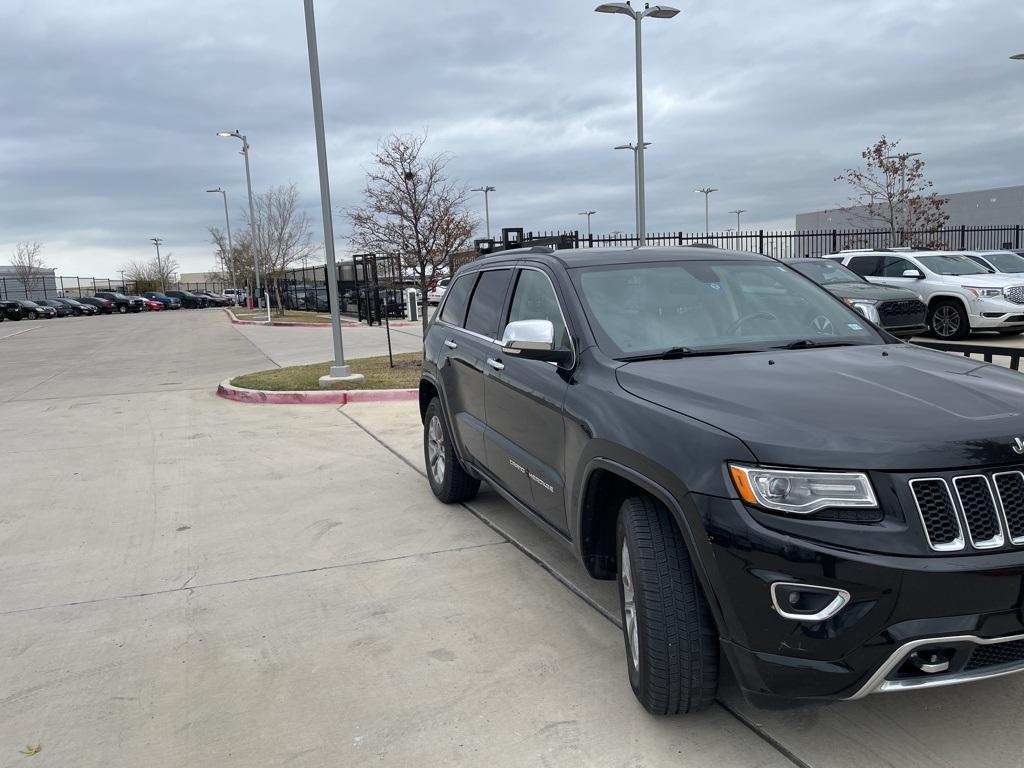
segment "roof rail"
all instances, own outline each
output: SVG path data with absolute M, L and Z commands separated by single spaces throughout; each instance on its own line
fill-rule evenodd
M 719 246 L 711 243 L 697 242 L 692 242 L 694 243 L 689 243 L 682 247 L 703 248 L 718 249 Z

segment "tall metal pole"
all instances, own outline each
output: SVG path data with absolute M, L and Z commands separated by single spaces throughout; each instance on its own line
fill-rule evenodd
M 255 216 L 252 191 L 249 152 L 250 147 L 245 136 L 241 136 L 243 147 L 242 152 L 245 162 L 248 202 L 250 213 L 250 245 L 253 263 L 256 297 L 256 306 L 259 308 L 262 296 L 259 267 Z
M 741 214 L 747 212 L 745 209 L 737 209 L 729 212 L 735 214 L 737 218 L 736 232 L 739 233 L 740 231 L 740 218 Z
M 166 282 L 163 267 L 162 269 L 160 258 L 160 245 L 162 242 L 162 238 L 151 238 L 151 241 L 155 244 L 156 248 L 157 269 L 161 280 L 161 292 L 166 291 Z
M 709 198 L 711 193 L 718 191 L 716 188 L 702 187 L 693 191 L 705 194 L 705 233 L 709 235 Z
M 314 15 L 313 0 L 304 0 L 305 21 L 310 74 L 314 123 L 317 152 L 325 248 L 327 261 L 328 293 L 331 310 L 332 333 L 335 359 L 328 378 L 351 378 L 351 367 L 345 364 L 340 320 L 340 308 L 337 281 L 337 269 L 335 252 L 326 144 L 323 117 L 320 75 Z
M 643 113 L 642 46 L 642 14 L 634 12 L 635 36 L 637 123 L 636 169 L 637 183 L 637 216 L 638 246 L 646 245 L 646 207 L 645 184 L 645 162 L 644 155 L 645 149 Z
M 491 233 L 489 217 L 489 193 L 496 190 L 496 188 L 492 186 L 487 185 L 471 189 L 470 191 L 483 193 L 485 197 L 485 212 L 486 232 L 487 240 L 491 239 Z

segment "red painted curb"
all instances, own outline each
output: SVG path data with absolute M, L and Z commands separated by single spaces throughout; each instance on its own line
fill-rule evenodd
M 412 389 L 380 390 L 329 390 L 307 391 L 266 391 L 241 388 L 231 385 L 229 379 L 218 384 L 217 395 L 225 399 L 254 404 L 321 404 L 344 405 L 349 403 L 387 402 L 410 401 L 418 399 L 418 390 Z

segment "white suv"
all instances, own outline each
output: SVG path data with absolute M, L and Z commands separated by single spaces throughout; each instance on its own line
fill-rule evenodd
M 990 330 L 1009 336 L 1024 333 L 1024 275 L 990 273 L 989 269 L 961 253 L 943 251 L 875 250 L 851 250 L 829 257 L 842 263 L 871 282 L 908 289 L 918 294 L 928 306 L 927 322 L 933 334 L 942 340 L 959 340 L 967 337 L 971 331 Z

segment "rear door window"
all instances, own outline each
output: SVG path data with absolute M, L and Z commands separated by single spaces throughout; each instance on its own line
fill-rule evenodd
M 860 275 L 865 277 L 870 276 L 879 276 L 883 260 L 881 256 L 858 256 L 850 259 L 848 266 L 851 270 Z
M 466 329 L 492 339 L 496 337 L 502 308 L 512 273 L 512 269 L 499 269 L 482 272 L 473 293 L 465 323 Z
M 457 326 L 462 327 L 464 321 L 470 293 L 476 278 L 476 274 L 470 274 L 459 277 L 451 288 L 446 293 L 445 301 L 439 320 Z

